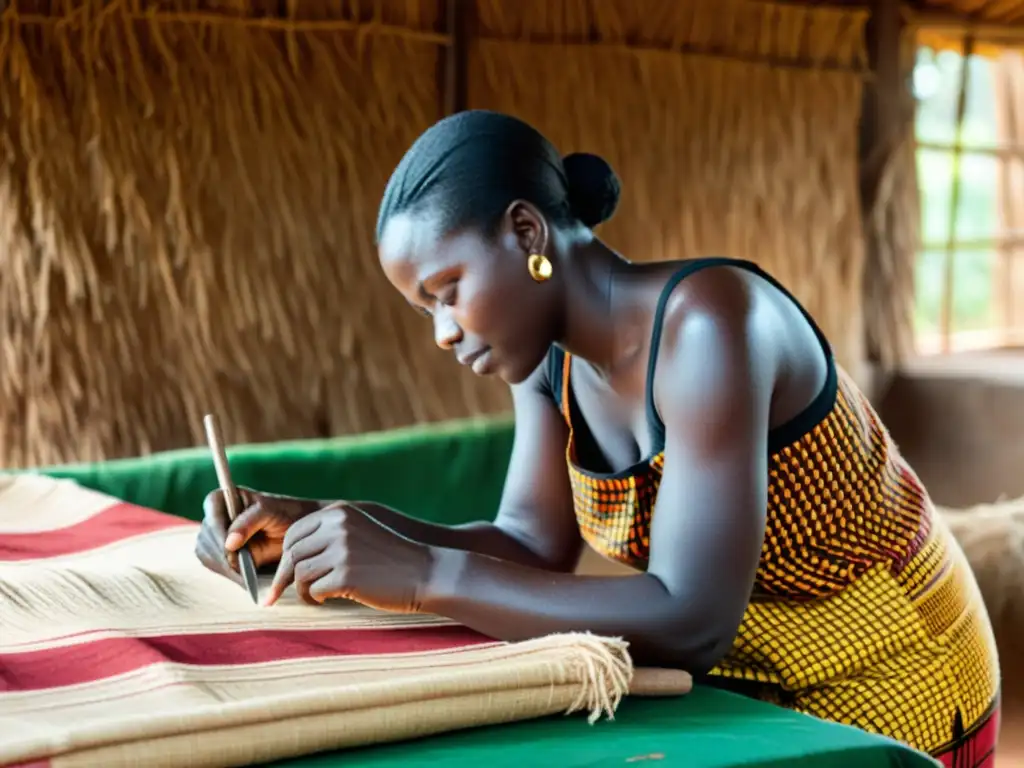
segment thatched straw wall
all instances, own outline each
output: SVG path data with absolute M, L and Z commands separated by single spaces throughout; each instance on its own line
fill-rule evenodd
M 201 413 L 218 410 L 237 442 L 349 432 L 506 409 L 509 399 L 501 385 L 462 372 L 430 344 L 430 329 L 391 292 L 376 268 L 372 231 L 378 196 L 401 151 L 441 112 L 436 68 L 444 40 L 430 2 L 290 2 L 291 22 L 271 15 L 279 3 L 232 0 L 29 2 L 9 3 L 0 31 L 0 159 L 0 465 L 10 466 L 135 454 L 202 442 Z M 861 13 L 724 0 L 703 3 L 483 1 L 479 5 L 481 36 L 470 50 L 470 105 L 512 111 L 537 124 L 564 148 L 602 152 L 626 182 L 623 208 L 603 234 L 633 259 L 678 258 L 713 252 L 755 258 L 795 288 L 834 339 L 841 359 L 854 369 L 861 356 L 860 289 L 863 250 L 857 183 L 857 127 L 864 60 Z
M 668 3 L 652 0 L 627 4 L 568 3 L 557 13 L 545 13 L 546 0 L 513 3 L 491 0 L 479 3 L 482 41 L 475 48 L 481 76 L 471 79 L 471 104 L 511 112 L 539 125 L 559 146 L 587 148 L 604 154 L 623 177 L 625 193 L 621 209 L 601 235 L 635 260 L 674 259 L 721 253 L 761 262 L 796 292 L 833 340 L 845 363 L 855 368 L 861 357 L 860 299 L 863 241 L 858 198 L 858 128 L 863 77 L 853 72 L 864 65 L 863 12 L 746 2 Z M 559 45 L 594 38 L 605 45 Z M 717 55 L 680 54 L 672 50 L 710 51 Z
M 904 25 L 891 28 L 892 38 L 888 37 L 880 20 L 876 19 L 873 68 L 877 77 L 871 86 L 862 125 L 862 138 L 871 137 L 861 145 L 861 201 L 863 208 L 866 251 L 863 297 L 866 356 L 883 376 L 892 372 L 913 353 L 914 269 L 920 247 L 920 203 L 916 165 L 915 104 L 912 92 L 905 85 L 911 78 L 917 51 L 916 30 Z

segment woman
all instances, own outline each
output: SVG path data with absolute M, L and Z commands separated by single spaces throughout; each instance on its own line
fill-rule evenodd
M 383 272 L 414 309 L 432 321 L 437 344 L 480 375 L 498 375 L 512 386 L 516 423 L 515 441 L 503 497 L 494 522 L 451 527 L 428 524 L 373 503 L 303 501 L 246 492 L 247 511 L 228 529 L 220 494 L 210 495 L 197 553 L 208 566 L 236 579 L 234 552 L 247 541 L 259 565 L 278 564 L 268 603 L 291 584 L 311 603 L 342 596 L 389 611 L 423 611 L 446 616 L 488 635 L 512 641 L 555 632 L 583 630 L 627 638 L 637 664 L 680 667 L 785 706 L 887 735 L 958 764 L 989 765 L 998 721 L 998 666 L 990 627 L 968 564 L 868 403 L 836 364 L 822 331 L 784 288 L 750 262 L 720 259 L 634 265 L 612 251 L 591 232 L 615 210 L 620 186 L 607 163 L 592 155 L 561 156 L 530 126 L 500 113 L 465 112 L 434 125 L 409 150 L 387 185 L 377 225 Z M 584 543 L 640 571 L 634 576 L 598 577 L 573 574 Z

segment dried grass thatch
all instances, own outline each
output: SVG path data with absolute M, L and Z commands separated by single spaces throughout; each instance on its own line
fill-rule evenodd
M 435 65 L 444 39 L 429 2 L 290 1 L 288 19 L 269 0 L 25 0 L 9 3 L 0 28 L 0 251 L 5 262 L 0 297 L 0 466 L 107 458 L 200 443 L 200 414 L 216 409 L 243 442 L 366 430 L 508 408 L 505 388 L 461 372 L 430 344 L 430 329 L 394 296 L 377 269 L 371 236 L 378 197 L 400 153 L 441 113 Z M 626 180 L 624 208 L 603 234 L 634 259 L 676 258 L 715 253 L 754 258 L 790 284 L 820 320 L 847 366 L 860 360 L 862 240 L 857 183 L 857 128 L 862 80 L 864 12 L 723 0 L 696 3 L 563 1 L 479 2 L 481 34 L 470 50 L 470 106 L 505 109 L 536 123 L 565 149 L 604 152 Z
M 1007 27 L 1018 25 L 1024 27 L 1024 1 L 1020 0 L 920 0 L 917 4 L 923 9 L 929 9 L 945 11 L 951 15 L 976 22 L 1003 25 Z
M 475 51 L 483 76 L 471 81 L 470 103 L 519 114 L 537 125 L 562 147 L 585 147 L 605 155 L 625 180 L 623 207 L 601 235 L 634 260 L 657 260 L 723 254 L 757 260 L 790 286 L 816 316 L 846 364 L 855 368 L 861 357 L 861 281 L 863 245 L 858 194 L 858 128 L 862 85 L 864 12 L 740 2 L 666 4 L 655 0 L 627 4 L 566 3 L 559 13 L 545 13 L 546 0 L 511 3 L 489 0 L 480 3 L 480 27 L 485 38 Z M 678 50 L 714 51 L 717 55 L 679 55 Z M 604 45 L 571 45 L 595 37 Z
M 3 109 L 0 185 L 0 252 L 4 252 L 0 463 L 6 466 L 132 454 L 199 443 L 202 412 L 218 410 L 243 440 L 267 440 L 368 429 L 451 415 L 451 401 L 479 408 L 504 406 L 504 398 L 440 365 L 428 332 L 384 286 L 372 254 L 372 223 L 387 174 L 418 133 L 439 117 L 435 83 L 437 43 L 408 33 L 364 37 L 335 24 L 354 19 L 339 3 L 303 3 L 304 16 L 328 19 L 285 32 L 256 23 L 258 3 L 174 3 L 186 16 L 162 9 L 152 20 L 132 10 L 136 3 L 60 3 L 27 20 L 25 2 L 12 5 L 3 19 L 0 86 Z M 399 24 L 430 31 L 435 22 L 417 2 L 387 4 Z
M 895 82 L 877 83 L 885 92 L 878 94 L 879 103 L 885 103 L 886 119 L 875 126 L 878 130 L 875 143 L 861 160 L 861 182 L 866 252 L 864 295 L 864 326 L 866 338 L 866 356 L 884 374 L 891 373 L 913 353 L 914 268 L 920 246 L 920 201 L 916 164 L 915 105 L 912 94 L 903 85 L 913 70 L 917 46 L 914 34 L 908 30 L 898 41 L 900 49 L 895 53 L 899 76 Z
M 1024 49 L 1024 0 L 921 0 L 914 7 L 904 6 L 904 15 L 911 28 L 915 31 L 918 43 L 936 50 L 952 50 L 963 53 L 966 36 L 972 36 L 971 54 L 998 58 L 1005 50 Z

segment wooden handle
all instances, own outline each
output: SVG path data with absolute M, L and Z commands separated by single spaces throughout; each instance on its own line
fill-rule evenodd
M 240 496 L 231 479 L 227 457 L 218 421 L 213 414 L 207 414 L 204 419 L 204 424 L 208 442 L 212 455 L 219 485 L 224 495 L 229 519 L 233 521 L 241 512 Z

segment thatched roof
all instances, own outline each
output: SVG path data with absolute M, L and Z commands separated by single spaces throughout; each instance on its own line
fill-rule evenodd
M 984 55 L 997 55 L 1006 48 L 1024 48 L 1024 0 L 917 0 L 906 7 L 906 18 L 918 34 L 918 43 L 936 48 L 962 50 L 967 37 L 973 37 L 971 45 L 972 51 Z
M 924 10 L 940 10 L 948 12 L 951 16 L 987 24 L 1002 26 L 1015 26 L 1024 27 L 1024 3 L 1019 0 L 918 0 L 910 6 Z
M 431 344 L 430 325 L 409 310 L 381 276 L 371 237 L 382 186 L 406 146 L 446 109 L 437 71 L 450 42 L 436 0 L 292 0 L 22 0 L 9 4 L 0 26 L 0 250 L 5 262 L 0 301 L 0 466 L 107 458 L 201 443 L 203 412 L 220 412 L 232 443 L 339 434 L 508 409 L 507 388 L 464 372 Z M 862 9 L 816 8 L 742 0 L 668 3 L 663 0 L 477 0 L 478 19 L 466 85 L 468 105 L 516 113 L 542 128 L 564 152 L 589 150 L 606 155 L 626 182 L 621 212 L 600 233 L 633 260 L 724 254 L 757 260 L 795 290 L 824 327 L 848 368 L 862 359 L 863 236 L 858 184 L 858 121 L 866 67 Z M 916 215 L 893 216 L 911 237 Z
M 439 0 L 10 0 L 0 22 L 0 249 L 5 259 L 0 305 L 0 465 L 133 454 L 201 442 L 200 414 L 218 409 L 238 440 L 266 440 L 363 430 L 507 409 L 505 388 L 464 375 L 430 345 L 430 330 L 400 303 L 378 273 L 371 224 L 381 188 L 396 160 L 418 133 L 450 107 L 437 73 L 456 45 Z M 758 260 L 796 290 L 832 338 L 843 363 L 853 368 L 865 354 L 891 363 L 905 346 L 913 256 L 918 246 L 914 141 L 909 119 L 878 141 L 879 149 L 861 159 L 862 95 L 895 78 L 879 70 L 863 34 L 871 9 L 893 7 L 882 0 L 814 2 L 751 0 L 473 0 L 476 18 L 465 89 L 468 106 L 507 110 L 536 123 L 565 151 L 588 150 L 605 154 L 626 181 L 622 211 L 600 234 L 634 260 L 722 253 Z M 922 41 L 955 47 L 969 26 L 981 41 L 1024 43 L 1024 4 L 1015 0 L 921 0 L 902 8 Z

